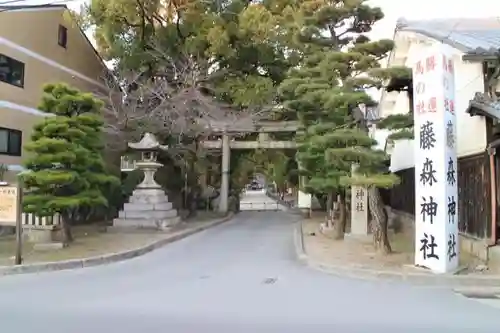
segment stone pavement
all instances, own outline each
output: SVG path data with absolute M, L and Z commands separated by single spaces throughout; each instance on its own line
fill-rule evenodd
M 299 259 L 308 266 L 333 275 L 361 279 L 395 281 L 400 281 L 409 282 L 415 285 L 420 285 L 453 288 L 456 291 L 462 293 L 468 297 L 478 298 L 485 297 L 495 297 L 500 294 L 500 275 L 492 274 L 469 274 L 465 275 L 445 274 L 437 275 L 428 271 L 407 267 L 390 267 L 376 268 L 372 265 L 360 264 L 354 257 L 347 260 L 328 260 L 309 255 L 304 241 L 303 222 L 301 221 L 296 226 L 294 234 L 294 243 Z
M 121 262 L 82 269 L 0 277 L 0 316 L 2 331 L 20 333 L 44 332 L 59 333 L 117 332 L 124 333 L 192 333 L 196 332 L 219 333 L 366 333 L 420 333 L 424 331 L 444 333 L 498 333 L 499 310 L 462 297 L 445 288 L 416 287 L 404 282 L 373 281 L 333 276 L 310 269 L 297 262 L 293 246 L 293 230 L 300 217 L 282 212 L 239 213 L 233 220 L 171 244 L 146 255 Z

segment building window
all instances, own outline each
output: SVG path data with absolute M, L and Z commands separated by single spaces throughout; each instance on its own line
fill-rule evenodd
M 24 78 L 25 64 L 21 62 L 0 53 L 0 81 L 13 85 L 20 87 L 24 87 Z
M 0 155 L 21 156 L 22 150 L 22 132 L 18 130 L 9 129 L 0 127 Z
M 67 46 L 67 28 L 61 25 L 59 25 L 58 34 L 58 43 L 60 47 L 66 48 Z

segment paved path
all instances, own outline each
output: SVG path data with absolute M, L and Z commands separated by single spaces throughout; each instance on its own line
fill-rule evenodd
M 31 333 L 103 333 L 199 333 L 269 333 L 366 332 L 401 333 L 425 332 L 448 333 L 495 333 L 500 331 L 500 310 L 454 294 L 448 290 L 419 288 L 401 284 L 345 279 L 327 275 L 302 266 L 295 260 L 292 238 L 292 228 L 298 217 L 281 212 L 247 213 L 239 214 L 235 220 L 177 242 L 142 257 L 106 266 L 33 275 L 8 276 L 0 278 L 0 332 Z
M 240 202 L 240 210 L 243 211 L 284 211 L 288 209 L 279 203 L 275 200 L 267 195 L 265 190 L 246 190 L 242 195 Z

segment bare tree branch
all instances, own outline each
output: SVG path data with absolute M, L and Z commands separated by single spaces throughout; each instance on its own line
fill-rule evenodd
M 126 150 L 126 142 L 137 139 L 145 132 L 179 137 L 179 147 L 183 138 L 201 138 L 231 130 L 235 132 L 247 132 L 252 130 L 256 122 L 264 117 L 276 107 L 272 104 L 266 107 L 259 105 L 243 109 L 221 101 L 214 92 L 213 82 L 215 78 L 219 78 L 228 72 L 214 70 L 214 61 L 184 53 L 172 56 L 156 45 L 148 48 L 149 55 L 154 59 L 154 68 L 147 68 L 140 72 L 128 71 L 114 72 L 106 81 L 109 93 L 101 98 L 105 101 L 104 116 L 106 129 L 112 149 Z

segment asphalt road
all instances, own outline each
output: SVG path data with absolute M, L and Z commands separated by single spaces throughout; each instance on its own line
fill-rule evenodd
M 454 294 L 449 290 L 418 287 L 402 284 L 360 280 L 335 277 L 304 267 L 295 260 L 291 230 L 298 217 L 282 212 L 249 213 L 241 213 L 232 221 L 172 244 L 142 257 L 111 265 L 69 271 L 0 277 L 0 332 L 27 333 L 150 333 L 240 333 L 309 333 L 324 332 L 332 333 L 369 332 L 398 333 L 428 332 L 447 333 L 456 332 L 495 333 L 500 331 L 500 310 Z

